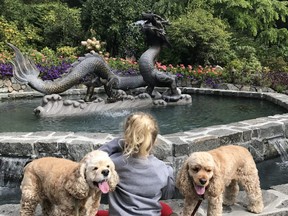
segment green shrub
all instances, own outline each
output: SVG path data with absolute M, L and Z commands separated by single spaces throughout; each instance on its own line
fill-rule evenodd
M 165 63 L 177 64 L 182 63 L 186 65 L 198 63 L 203 65 L 216 64 L 222 64 L 228 61 L 230 54 L 230 41 L 231 34 L 226 30 L 228 26 L 224 22 L 219 19 L 214 17 L 210 12 L 202 9 L 194 9 L 182 15 L 177 19 L 171 22 L 172 24 L 167 29 L 168 35 L 173 48 L 162 55 L 165 59 Z
M 74 58 L 74 61 L 77 57 L 75 56 L 78 54 L 77 47 L 63 46 L 64 47 L 60 47 L 56 49 L 56 53 L 58 54 L 55 54 L 59 57 L 65 58 L 69 58 L 73 60 Z
M 6 42 L 16 45 L 20 48 L 23 48 L 25 43 L 26 38 L 24 33 L 18 30 L 16 23 L 12 22 L 8 22 L 4 17 L 0 16 L 0 52 L 3 52 L 4 50 L 8 50 L 8 46 L 7 46 Z

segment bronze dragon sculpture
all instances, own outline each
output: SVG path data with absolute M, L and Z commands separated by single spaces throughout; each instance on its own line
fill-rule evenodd
M 171 46 L 167 38 L 164 26 L 165 25 L 169 24 L 169 22 L 158 15 L 153 13 L 142 13 L 142 18 L 144 22 L 139 22 L 141 26 L 143 32 L 146 37 L 146 40 L 150 48 L 144 52 L 141 56 L 138 62 L 140 72 L 148 86 L 146 90 L 149 95 L 153 96 L 153 91 L 155 87 L 169 87 L 169 91 L 163 93 L 161 98 L 168 102 L 173 102 L 178 101 L 182 97 L 181 92 L 177 87 L 176 80 L 175 76 L 167 73 L 161 72 L 155 68 L 155 60 L 160 52 L 162 47 L 165 46 L 171 47 Z
M 114 74 L 102 57 L 97 53 L 92 51 L 83 57 L 78 58 L 78 60 L 72 64 L 71 68 L 68 68 L 67 75 L 52 81 L 43 81 L 39 76 L 38 78 L 40 72 L 32 61 L 23 55 L 18 48 L 8 42 L 8 45 L 15 51 L 15 58 L 13 62 L 13 75 L 18 82 L 25 84 L 27 84 L 34 89 L 42 93 L 47 95 L 61 93 L 80 83 L 83 78 L 88 81 L 83 82 L 87 87 L 87 92 L 84 101 L 91 101 L 94 92 L 94 88 L 104 85 L 105 91 L 108 96 L 108 101 L 113 102 L 119 100 L 119 95 L 117 91 L 119 89 L 124 90 L 133 89 L 147 85 L 141 75 L 129 76 L 119 76 Z
M 37 91 L 46 94 L 43 100 L 43 106 L 52 103 L 59 104 L 63 100 L 55 94 L 61 93 L 81 82 L 87 86 L 87 91 L 84 100 L 85 102 L 96 101 L 93 97 L 95 87 L 99 87 L 103 85 L 106 93 L 108 97 L 107 102 L 109 103 L 128 100 L 135 101 L 142 101 L 140 106 L 143 106 L 143 100 L 147 100 L 147 96 L 156 99 L 154 103 L 158 105 L 164 105 L 168 102 L 174 102 L 178 104 L 185 104 L 193 102 L 190 95 L 182 95 L 176 84 L 176 76 L 159 71 L 155 67 L 155 61 L 163 46 L 171 47 L 165 32 L 164 25 L 170 24 L 161 17 L 152 13 L 143 13 L 141 23 L 141 28 L 146 38 L 149 48 L 141 56 L 138 62 L 139 66 L 140 75 L 130 76 L 119 76 L 115 74 L 100 55 L 93 51 L 78 59 L 64 76 L 53 81 L 43 81 L 39 76 L 40 72 L 32 61 L 22 54 L 18 48 L 11 44 L 7 43 L 15 51 L 15 58 L 12 62 L 13 66 L 13 74 L 16 80 L 21 83 L 27 84 Z M 128 96 L 117 90 L 125 90 L 137 88 L 147 86 L 145 94 L 134 98 Z M 62 105 L 53 107 L 67 107 L 61 111 L 66 112 L 68 105 L 73 104 L 73 107 L 87 108 L 89 112 L 93 109 L 86 104 L 76 102 L 74 103 L 63 101 Z M 169 89 L 162 94 L 154 90 L 155 87 L 168 87 Z M 39 112 L 46 113 L 41 111 L 43 107 L 38 109 Z M 57 109 L 54 113 L 60 113 Z M 48 108 L 53 105 L 47 105 Z M 130 105 L 125 105 L 129 107 Z

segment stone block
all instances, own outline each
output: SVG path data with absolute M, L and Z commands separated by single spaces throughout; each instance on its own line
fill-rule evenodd
M 174 163 L 173 167 L 174 165 L 175 178 L 175 180 L 177 176 L 179 171 L 188 157 L 189 156 L 178 156 L 180 157 L 175 157 L 174 159 Z
M 236 131 L 228 129 L 214 129 L 216 130 L 209 131 L 208 134 L 218 136 L 220 140 L 220 145 L 224 145 L 231 144 L 235 143 L 240 142 L 243 140 L 243 133 L 240 131 Z
M 242 128 L 235 126 L 237 127 L 231 127 L 231 129 L 236 129 L 234 130 L 242 131 L 243 137 L 242 135 L 243 141 L 244 142 L 246 142 L 251 140 L 252 139 L 253 131 L 251 129 L 247 128 Z
M 68 147 L 69 145 L 68 144 L 64 142 L 60 142 L 60 144 L 58 141 L 58 152 L 63 156 L 66 158 L 68 157 Z
M 19 186 L 23 176 L 23 169 L 26 164 L 30 159 L 31 158 L 17 157 L 0 157 L 0 164 L 1 164 L 0 168 L 0 172 L 1 176 L 0 175 L 0 196 L 2 191 L 1 187 L 9 187 L 10 189 L 14 187 L 15 188 L 19 188 Z
M 84 141 L 75 140 L 70 144 L 66 147 L 68 147 L 68 158 L 69 158 L 74 161 L 80 161 L 85 155 L 93 150 L 93 143 Z
M 13 87 L 12 86 L 8 86 L 8 92 L 10 93 L 14 91 Z
M 268 159 L 274 158 L 278 156 L 279 154 L 279 153 L 275 147 L 275 142 L 280 142 L 284 140 L 282 139 L 270 139 L 272 140 L 268 140 L 264 145 L 263 144 L 265 152 L 264 153 L 264 158 L 265 160 Z
M 19 91 L 21 89 L 21 85 L 17 83 L 13 84 L 12 83 L 12 87 L 15 91 Z
M 287 139 L 288 137 L 288 120 L 284 120 L 282 121 L 284 125 L 283 129 L 284 127 L 284 134 Z
M 277 123 L 275 122 L 273 123 L 268 123 L 263 125 L 259 127 L 260 131 L 260 137 L 263 138 L 276 137 L 274 136 L 280 137 L 278 136 L 284 137 L 284 131 L 281 123 Z
M 153 148 L 152 152 L 155 156 L 161 160 L 165 160 L 167 157 L 172 156 L 173 145 L 172 144 L 169 140 L 164 138 L 164 137 L 160 135 L 159 134 L 156 142 Z
M 214 136 L 202 136 L 204 137 L 195 138 L 191 144 L 189 144 L 189 154 L 193 153 L 194 152 L 203 151 L 207 151 L 213 149 L 214 149 L 220 146 L 220 139 Z
M 8 88 L 7 87 L 4 87 L 0 88 L 0 93 L 8 93 Z
M 184 143 L 185 142 L 181 143 L 173 143 L 173 154 L 175 157 L 183 155 L 188 155 L 190 154 L 189 151 L 190 153 L 189 148 L 189 143 Z
M 262 140 L 254 139 L 244 145 L 244 147 L 245 147 L 249 150 L 253 157 L 255 161 L 256 162 L 260 162 L 264 160 L 265 156 L 265 147 L 262 142 Z
M 23 141 L 23 140 L 18 139 L 20 140 L 10 140 L 9 142 L 7 141 L 2 141 L 0 144 L 0 155 L 3 156 L 8 156 L 19 157 L 17 156 L 30 157 L 32 154 L 33 156 L 33 150 L 32 143 Z
M 36 152 L 37 156 L 42 157 L 51 156 L 55 156 L 59 155 L 58 148 L 58 146 L 57 139 L 49 139 L 45 140 L 37 141 L 38 142 L 34 143 L 35 154 Z
M 12 83 L 9 79 L 5 79 L 4 82 L 4 86 L 9 87 L 13 86 L 12 85 Z

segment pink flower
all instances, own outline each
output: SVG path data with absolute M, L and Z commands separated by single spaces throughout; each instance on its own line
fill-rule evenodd
M 161 66 L 161 63 L 159 62 L 157 62 L 155 63 L 157 67 Z
M 164 64 L 161 68 L 165 71 L 167 70 L 166 64 L 165 66 Z

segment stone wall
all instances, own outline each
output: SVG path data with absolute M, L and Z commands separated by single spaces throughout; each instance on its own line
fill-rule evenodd
M 1 78 L 0 76 L 0 94 L 3 93 L 7 93 L 11 94 L 28 92 L 35 91 L 32 89 L 28 85 L 22 84 L 22 85 L 17 82 L 14 77 L 9 77 Z M 213 87 L 215 88 L 225 90 L 247 91 L 256 92 L 273 92 L 275 91 L 270 88 L 266 87 L 252 86 L 247 86 L 236 84 L 223 83 Z M 190 79 L 184 78 L 177 78 L 177 84 L 180 88 L 184 87 L 201 88 L 211 88 L 211 86 L 209 86 L 204 83 L 200 82 L 196 82 Z M 74 89 L 80 89 L 82 90 L 87 88 L 82 85 L 79 85 L 74 87 Z
M 25 84 L 21 84 L 12 77 L 8 78 L 10 77 L 1 78 L 1 75 L 0 78 L 0 99 L 20 97 L 40 96 L 44 95 L 34 90 L 29 86 Z M 64 94 L 82 94 L 86 92 L 86 88 L 85 86 L 80 84 L 70 89 L 63 93 Z
M 3 78 L 5 79 L 0 79 L 0 93 L 11 93 L 22 92 L 32 90 L 26 85 L 22 85 L 17 82 L 14 78 Z

